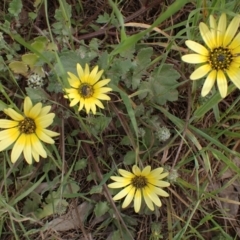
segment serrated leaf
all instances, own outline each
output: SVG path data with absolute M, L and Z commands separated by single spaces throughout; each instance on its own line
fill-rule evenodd
M 87 165 L 87 159 L 83 159 L 85 158 L 78 160 L 75 165 L 74 167 L 74 171 L 79 171 L 77 170 L 85 169 Z
M 96 217 L 99 217 L 105 214 L 109 209 L 109 208 L 106 201 L 102 202 L 98 202 L 95 207 L 94 210 L 94 214 L 95 212 Z
M 62 22 L 66 20 L 67 20 L 66 17 L 70 19 L 72 15 L 72 6 L 68 4 L 65 0 L 62 0 L 62 6 L 63 4 L 64 13 L 61 8 L 57 9 L 56 8 L 55 14 L 54 16 L 57 21 Z
M 132 89 L 135 90 L 139 87 L 142 78 L 146 73 L 146 67 L 150 64 L 151 60 L 151 57 L 153 53 L 153 49 L 150 47 L 146 48 L 140 49 L 134 62 L 135 66 L 134 71 L 132 76 L 132 80 L 131 85 L 132 85 Z
M 131 144 L 131 142 L 128 136 L 124 136 L 121 141 L 120 144 L 123 145 L 130 146 Z
M 76 75 L 77 75 L 76 68 L 77 63 L 78 63 L 84 68 L 86 63 L 88 63 L 94 58 L 88 57 L 86 54 L 83 59 L 82 57 L 81 59 L 80 53 L 78 54 L 77 52 L 73 51 L 69 51 L 61 53 L 60 58 L 61 65 L 64 66 L 64 72 L 63 69 L 57 63 L 55 66 L 56 73 L 57 71 L 60 77 L 61 76 L 67 72 L 69 71 L 70 72 Z
M 20 0 L 12 0 L 9 4 L 9 9 L 8 7 L 9 14 L 10 12 L 13 16 L 17 17 L 21 11 L 23 6 L 22 3 L 22 1 Z
M 123 161 L 125 165 L 131 165 L 135 163 L 136 157 L 136 153 L 133 151 L 128 151 L 126 155 L 124 157 L 124 161 Z
M 130 69 L 132 66 L 132 62 L 128 59 L 116 59 L 113 63 L 111 68 L 110 68 L 108 72 L 108 76 L 111 80 L 111 82 L 117 85 L 120 79 L 121 80 L 123 78 Z
M 109 56 L 107 51 L 103 52 L 102 52 L 101 56 L 99 56 L 97 64 L 98 65 L 100 69 L 106 69 L 106 67 L 108 64 L 108 56 Z
M 148 89 L 149 89 L 151 95 L 153 95 L 153 94 L 150 87 L 150 83 L 145 81 L 146 82 L 141 82 L 141 84 L 139 88 L 139 90 Z M 146 95 L 150 94 L 146 91 L 142 91 L 144 92 L 141 92 L 138 96 L 140 100 L 142 100 L 148 96 Z
M 10 63 L 9 66 L 9 67 L 13 72 L 17 74 L 21 74 L 25 76 L 26 76 L 28 72 L 28 68 L 26 64 L 24 62 L 20 61 L 14 61 Z
M 32 192 L 29 197 L 28 196 L 25 202 L 24 201 L 23 214 L 28 214 L 32 212 L 34 212 L 38 209 L 40 204 L 41 204 L 41 196 L 35 192 Z
M 135 72 L 132 77 L 132 83 L 131 81 L 132 89 L 135 90 L 139 87 L 142 77 L 142 74 L 144 73 L 140 72 Z
M 138 66 L 141 66 L 141 68 L 145 68 L 147 64 L 148 65 L 151 61 L 151 57 L 153 53 L 153 49 L 150 47 L 146 48 L 144 48 L 140 50 L 139 51 L 136 58 L 136 62 Z
M 157 68 L 152 72 L 151 76 L 148 80 L 148 83 L 144 82 L 140 85 L 139 90 L 148 88 L 150 93 L 148 95 L 150 100 L 158 104 L 163 105 L 168 101 L 176 101 L 178 98 L 178 93 L 177 88 L 179 84 L 178 84 L 177 80 L 180 76 L 180 74 L 174 69 L 172 65 L 168 64 L 164 64 L 161 68 L 161 66 Z M 144 93 L 139 96 L 140 99 L 143 98 L 145 93 Z
M 90 191 L 90 194 L 101 193 L 102 191 L 102 186 L 93 186 Z
M 96 38 L 95 38 L 91 39 L 91 40 L 89 44 L 90 49 L 95 51 L 98 52 L 98 49 L 100 40 Z
M 49 95 L 40 87 L 35 87 L 37 88 L 32 89 L 34 88 L 26 88 L 27 95 L 33 100 L 36 101 L 40 101 L 49 99 Z
M 58 212 L 59 205 L 60 206 L 66 207 L 68 206 L 68 202 L 66 200 L 62 199 L 53 199 L 52 198 L 53 202 L 46 204 L 45 203 L 43 209 L 38 209 L 36 213 L 35 213 L 38 219 L 41 219 L 45 217 L 53 215 L 53 214 Z
M 109 14 L 105 12 L 104 13 L 103 15 L 99 15 L 96 21 L 98 23 L 104 23 L 104 24 L 109 22 L 110 20 L 111 19 Z

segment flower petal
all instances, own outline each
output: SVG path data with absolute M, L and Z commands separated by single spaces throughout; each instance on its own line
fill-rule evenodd
M 137 165 L 133 165 L 132 170 L 132 171 L 134 175 L 139 176 L 141 175 L 141 171 Z
M 32 118 L 36 120 L 35 121 L 36 126 L 42 128 L 46 128 L 52 124 L 53 122 L 53 118 L 54 120 L 55 114 L 53 113 L 49 113 L 49 114 L 36 118 L 36 119 L 34 118 Z
M 226 15 L 224 12 L 223 15 L 222 13 L 218 22 L 217 35 L 217 47 L 222 46 L 224 38 L 224 37 L 226 30 L 227 20 Z
M 202 45 L 198 43 L 191 40 L 186 40 L 185 43 L 188 47 L 189 48 L 195 52 L 201 55 L 205 56 L 209 56 L 209 52 L 207 48 L 206 48 Z
M 32 155 L 31 151 L 32 147 L 31 142 L 30 135 L 25 135 L 25 141 L 26 139 L 25 145 L 23 149 L 23 152 L 25 159 L 26 160 L 28 164 L 32 164 Z
M 48 157 L 47 156 L 47 154 L 45 150 L 42 145 L 42 144 L 38 138 L 35 134 L 30 134 L 29 136 L 31 141 L 31 145 L 34 150 L 35 153 L 36 151 L 36 153 L 44 158 Z
M 135 188 L 131 186 L 131 188 L 126 197 L 122 205 L 122 208 L 126 208 L 132 201 L 135 194 L 135 190 L 137 190 Z
M 151 170 L 151 166 L 146 166 L 142 171 L 141 176 L 148 176 L 150 174 Z
M 85 74 L 81 65 L 79 64 L 77 64 L 77 71 L 79 79 L 81 79 L 81 77 Z
M 119 169 L 118 171 L 120 175 L 121 175 L 126 178 L 130 178 L 130 179 L 136 176 L 130 172 L 123 169 Z
M 134 189 L 132 185 L 129 186 L 123 189 L 117 194 L 113 197 L 114 202 L 115 201 L 123 198 L 128 194 L 129 194 L 129 192 L 133 189 Z M 133 199 L 133 196 L 132 197 Z
M 216 40 L 217 32 L 217 26 L 215 18 L 211 15 L 210 16 L 209 20 L 210 22 L 210 31 L 212 32 L 213 38 L 215 38 Z
M 148 180 L 150 184 L 151 182 L 151 184 L 162 188 L 165 187 L 169 187 L 170 185 L 170 183 L 165 181 L 157 180 L 154 181 L 153 179 L 149 181 L 149 178 Z
M 19 128 L 10 128 L 12 129 L 5 130 L 0 132 L 1 137 L 0 140 L 1 140 L 0 143 L 0 151 L 2 151 L 9 147 L 10 145 L 14 143 L 20 134 L 19 130 L 17 129 Z
M 149 195 L 146 191 L 146 189 L 144 189 L 143 192 L 143 197 L 146 204 L 148 208 L 152 211 L 154 210 L 154 207 L 153 202 L 149 196 Z
M 4 119 L 0 119 L 0 128 L 6 129 L 9 128 L 15 127 L 19 125 L 19 122 L 17 121 L 8 120 Z
M 238 47 L 239 45 L 240 47 L 240 31 L 235 37 L 228 47 L 230 49 L 234 49 Z
M 42 107 L 42 103 L 37 103 L 37 104 L 33 106 L 29 112 L 29 115 L 25 115 L 28 117 L 33 119 L 37 118 L 41 111 Z
M 30 98 L 28 97 L 26 97 L 24 101 L 24 112 L 25 116 L 29 116 L 30 111 L 32 107 L 32 102 Z
M 231 67 L 230 69 L 226 71 L 231 81 L 240 89 L 240 68 Z
M 12 119 L 16 121 L 20 121 L 24 120 L 24 117 L 20 114 L 18 113 L 14 110 L 10 108 L 6 109 L 4 109 L 4 113 L 11 117 Z
M 158 195 L 163 197 L 167 197 L 170 195 L 168 193 L 160 188 L 156 187 L 153 187 L 155 188 L 151 191 L 153 191 Z
M 215 82 L 217 74 L 217 71 L 216 70 L 212 70 L 208 75 L 204 83 L 201 93 L 201 94 L 204 98 L 211 90 Z
M 225 33 L 223 41 L 223 46 L 225 47 L 231 42 L 237 31 L 239 26 L 240 21 L 240 17 L 238 16 L 236 16 L 236 18 L 235 16 L 229 25 Z
M 211 70 L 211 66 L 208 64 L 204 64 L 206 65 L 203 65 L 198 68 L 190 75 L 190 78 L 191 80 L 195 80 L 199 79 L 203 77 Z
M 148 177 L 148 178 L 152 178 L 159 179 L 160 176 L 161 178 L 161 173 L 163 172 L 163 168 L 161 167 L 159 168 L 155 168 L 157 169 L 152 170 Z M 166 172 L 167 175 L 166 176 L 169 174 L 167 173 Z
M 98 82 L 94 85 L 94 89 L 100 88 L 106 85 L 110 82 L 110 79 L 105 79 L 103 80 L 102 80 Z
M 80 79 L 74 74 L 70 72 L 68 72 L 69 77 L 68 80 L 69 83 L 71 87 L 75 88 L 79 88 L 79 87 L 81 83 Z
M 222 98 L 225 98 L 227 94 L 228 85 L 227 84 L 227 80 L 225 75 L 223 71 L 222 70 L 218 70 L 217 75 L 217 83 L 220 94 Z
M 25 146 L 26 142 L 26 136 L 25 134 L 21 134 L 19 138 L 17 139 L 16 143 L 15 143 L 11 153 L 11 162 L 14 163 L 17 161 L 23 150 Z
M 154 187 L 148 186 L 149 187 L 145 187 L 143 191 L 143 195 L 147 195 L 151 200 L 153 203 L 159 207 L 161 206 L 161 202 L 159 198 L 155 192 L 154 191 Z M 153 210 L 152 208 L 151 210 Z
M 212 49 L 215 47 L 215 40 L 213 36 L 212 31 L 211 33 L 208 27 L 205 23 L 201 22 L 199 25 L 199 27 L 200 33 L 204 41 L 209 48 Z
M 43 141 L 44 142 L 51 144 L 55 143 L 54 142 L 54 140 L 49 136 L 45 133 L 44 129 L 38 128 L 37 128 L 35 132 L 39 139 Z
M 136 192 L 134 198 L 134 209 L 136 213 L 138 213 L 140 209 L 142 200 L 142 196 L 141 191 L 140 189 L 136 189 Z
M 188 54 L 186 55 L 185 55 L 181 57 L 182 61 L 193 64 L 203 63 L 208 61 L 208 57 L 206 56 L 201 55 L 197 54 Z

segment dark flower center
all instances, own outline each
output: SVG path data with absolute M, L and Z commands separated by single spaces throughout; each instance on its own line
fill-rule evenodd
M 132 180 L 132 185 L 137 188 L 144 188 L 146 186 L 148 182 L 147 183 L 147 178 L 143 176 L 135 176 Z
M 80 85 L 79 90 L 79 94 L 82 95 L 80 96 L 84 98 L 88 98 L 92 97 L 92 96 L 94 92 L 93 86 L 83 83 L 85 84 Z
M 36 129 L 36 125 L 34 120 L 30 118 L 26 117 L 25 119 L 20 122 L 19 127 L 20 132 L 26 134 L 30 134 L 34 133 Z
M 212 50 L 211 50 L 209 58 L 209 62 L 212 68 L 212 69 L 219 70 L 224 70 L 228 69 L 232 61 L 233 57 L 233 56 L 229 49 L 227 48 L 219 47 Z

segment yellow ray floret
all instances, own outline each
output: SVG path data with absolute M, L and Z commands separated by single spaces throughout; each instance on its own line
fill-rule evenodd
M 51 138 L 59 135 L 58 133 L 45 129 L 52 124 L 55 114 L 53 113 L 49 113 L 51 107 L 49 106 L 42 107 L 42 103 L 38 103 L 33 106 L 30 98 L 26 97 L 24 101 L 24 114 L 21 114 L 10 108 L 4 109 L 4 113 L 9 116 L 13 120 L 0 119 L 0 128 L 6 129 L 1 131 L 0 132 L 0 151 L 2 151 L 9 147 L 10 145 L 14 144 L 12 149 L 11 156 L 11 160 L 14 164 L 16 162 L 22 152 L 26 161 L 30 164 L 32 164 L 32 156 L 36 162 L 39 162 L 39 156 L 46 158 L 47 154 L 42 144 L 42 142 L 53 144 L 55 141 Z
M 201 64 L 190 76 L 190 80 L 196 80 L 201 78 L 207 76 L 202 89 L 201 94 L 202 96 L 206 96 L 211 90 L 216 80 L 219 91 L 222 98 L 226 97 L 227 93 L 228 86 L 227 79 L 230 79 L 240 90 L 240 33 L 236 34 L 239 26 L 240 20 L 240 15 L 234 17 L 229 25 L 227 27 L 227 19 L 226 14 L 223 13 L 220 17 L 218 24 L 212 15 L 210 17 L 210 29 L 206 24 L 202 22 L 199 24 L 200 33 L 206 45 L 206 47 L 198 43 L 191 40 L 187 40 L 186 44 L 191 50 L 195 52 L 194 54 L 188 54 L 181 57 L 184 62 L 195 64 Z
M 65 89 L 66 94 L 65 97 L 70 99 L 70 108 L 78 104 L 79 104 L 78 111 L 81 111 L 85 107 L 87 113 L 91 112 L 96 115 L 96 106 L 103 109 L 104 107 L 100 100 L 110 100 L 110 97 L 106 93 L 110 92 L 112 89 L 108 87 L 103 87 L 110 82 L 110 79 L 104 79 L 99 81 L 103 73 L 104 70 L 98 71 L 98 66 L 95 66 L 91 72 L 90 72 L 88 64 L 85 65 L 85 69 L 83 69 L 81 65 L 77 63 L 77 72 L 78 76 L 77 76 L 70 72 L 68 72 L 69 77 L 68 80 L 71 87 Z
M 132 168 L 132 173 L 122 169 L 118 170 L 122 177 L 118 176 L 112 176 L 111 179 L 115 181 L 115 182 L 108 185 L 109 188 L 123 188 L 118 194 L 113 197 L 114 200 L 118 200 L 125 197 L 122 207 L 125 208 L 134 200 L 134 208 L 135 212 L 139 212 L 141 206 L 142 198 L 143 198 L 146 204 L 150 210 L 154 211 L 154 204 L 160 208 L 162 204 L 158 196 L 164 197 L 168 197 L 170 195 L 166 191 L 162 190 L 162 188 L 170 186 L 170 183 L 162 180 L 164 178 L 169 175 L 167 173 L 163 173 L 163 168 L 157 168 L 151 171 L 151 166 L 147 166 L 141 171 L 135 164 Z

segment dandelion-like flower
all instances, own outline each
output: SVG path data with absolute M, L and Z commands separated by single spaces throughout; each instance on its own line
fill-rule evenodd
M 142 198 L 143 198 L 145 202 L 149 209 L 153 211 L 154 207 L 153 203 L 160 208 L 162 204 L 158 196 L 167 197 L 170 195 L 167 192 L 161 189 L 162 188 L 170 186 L 170 183 L 160 180 L 168 176 L 168 173 L 163 173 L 163 168 L 157 168 L 151 171 L 151 166 L 147 166 L 141 171 L 135 164 L 132 168 L 132 173 L 122 169 L 118 170 L 122 177 L 118 176 L 113 176 L 110 178 L 116 182 L 108 185 L 109 188 L 124 188 L 118 194 L 113 197 L 113 200 L 118 200 L 126 197 L 122 205 L 123 208 L 126 208 L 132 201 L 134 198 L 134 208 L 135 212 L 139 212 L 141 206 Z
M 65 97 L 71 100 L 70 107 L 74 106 L 79 103 L 78 111 L 82 110 L 84 106 L 88 114 L 91 110 L 95 115 L 96 111 L 96 106 L 97 106 L 103 109 L 104 107 L 100 100 L 110 100 L 110 97 L 104 93 L 110 92 L 112 89 L 108 87 L 102 87 L 111 81 L 108 79 L 104 79 L 100 81 L 99 80 L 103 74 L 103 70 L 98 71 L 98 66 L 95 66 L 91 72 L 87 63 L 84 70 L 80 64 L 77 64 L 77 72 L 78 76 L 77 76 L 70 72 L 68 72 L 69 77 L 68 80 L 71 88 L 65 89 L 66 93 Z
M 55 114 L 53 113 L 49 113 L 51 106 L 42 107 L 42 103 L 38 103 L 33 106 L 30 98 L 26 97 L 24 101 L 24 114 L 19 114 L 14 110 L 10 108 L 4 109 L 4 113 L 9 116 L 13 120 L 0 119 L 0 128 L 7 129 L 0 132 L 0 151 L 4 150 L 14 143 L 15 143 L 12 150 L 11 155 L 11 160 L 14 164 L 16 162 L 22 152 L 28 164 L 32 164 L 32 156 L 36 162 L 39 162 L 39 155 L 44 158 L 46 158 L 47 154 L 41 142 L 42 141 L 51 144 L 55 143 L 52 137 L 60 135 L 58 133 L 45 129 L 52 124 Z
M 227 80 L 227 76 L 240 90 L 240 33 L 236 34 L 239 26 L 240 20 L 240 16 L 235 16 L 227 28 L 227 21 L 226 14 L 222 14 L 217 25 L 216 21 L 212 15 L 210 17 L 210 30 L 205 23 L 201 22 L 199 26 L 200 32 L 202 37 L 204 41 L 207 46 L 207 48 L 200 44 L 196 42 L 189 40 L 186 41 L 186 45 L 192 50 L 197 53 L 193 54 L 189 54 L 182 56 L 182 60 L 188 63 L 197 64 L 203 64 L 195 70 L 190 76 L 190 80 L 196 80 L 208 75 L 204 83 L 201 93 L 202 96 L 206 96 L 212 88 L 216 80 L 219 91 L 222 98 L 226 97 L 228 85 Z

